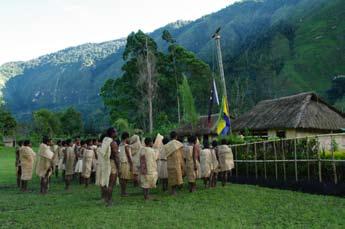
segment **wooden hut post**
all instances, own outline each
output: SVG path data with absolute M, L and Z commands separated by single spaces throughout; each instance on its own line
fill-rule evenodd
M 331 149 L 332 159 L 332 163 L 334 178 L 334 183 L 337 184 L 338 182 L 337 177 L 336 164 L 334 156 L 335 147 L 334 146 L 333 141 L 334 139 L 332 134 L 331 136 Z
M 264 176 L 266 180 L 267 178 L 267 174 L 266 159 L 266 142 L 263 142 L 263 149 L 264 163 Z
M 294 156 L 295 172 L 295 180 L 297 183 L 298 179 L 298 174 L 297 159 L 297 139 L 294 139 Z
M 278 179 L 278 174 L 277 159 L 277 154 L 276 145 L 276 141 L 273 141 L 273 146 L 274 154 L 275 160 L 274 158 L 275 170 L 275 175 L 277 181 Z
M 283 143 L 285 143 L 283 139 L 281 142 L 282 151 L 283 163 L 283 171 L 284 181 L 286 181 L 286 167 L 285 158 L 286 160 L 285 155 L 285 147 L 284 149 L 285 144 Z
M 255 165 L 255 173 L 256 179 L 258 179 L 258 175 L 257 162 L 257 152 L 256 143 L 254 143 L 254 151 Z

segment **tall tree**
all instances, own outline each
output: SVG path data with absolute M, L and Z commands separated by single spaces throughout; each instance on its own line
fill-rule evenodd
M 67 135 L 73 136 L 74 135 L 80 135 L 83 131 L 83 124 L 82 120 L 81 113 L 76 110 L 72 107 L 68 108 L 68 109 L 61 113 L 60 119 L 62 132 Z
M 178 75 L 177 71 L 176 62 L 175 52 L 176 44 L 175 46 L 176 41 L 172 36 L 168 30 L 164 30 L 162 34 L 162 39 L 169 43 L 169 51 L 171 55 L 173 64 L 174 74 L 175 78 L 176 94 L 177 107 L 178 119 L 179 124 L 181 120 L 180 107 L 180 102 L 178 90 L 179 90 Z
M 150 49 L 148 45 L 148 40 L 146 37 L 145 44 L 145 54 L 140 54 L 137 58 L 137 65 L 139 73 L 139 78 L 137 84 L 141 92 L 142 96 L 143 104 L 148 104 L 149 127 L 149 132 L 152 133 L 153 129 L 153 100 L 156 94 L 157 83 L 157 79 L 156 62 L 156 57 Z
M 14 134 L 17 124 L 16 120 L 14 118 L 11 114 L 11 113 L 6 110 L 3 106 L 0 106 L 0 130 L 2 135 L 9 135 Z
M 180 86 L 180 92 L 182 100 L 183 110 L 183 119 L 186 123 L 190 123 L 193 125 L 195 125 L 197 123 L 198 119 L 198 115 L 196 111 L 194 99 L 191 89 L 189 85 L 187 77 L 184 74 L 182 83 Z
M 54 113 L 46 109 L 43 109 L 33 112 L 34 129 L 34 131 L 40 135 L 44 135 L 51 136 L 59 134 L 61 129 L 61 124 L 57 114 Z

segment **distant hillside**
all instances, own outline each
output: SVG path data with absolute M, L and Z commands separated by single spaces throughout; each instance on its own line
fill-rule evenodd
M 252 0 L 234 4 L 219 11 L 192 22 L 179 21 L 158 29 L 150 34 L 155 39 L 162 50 L 166 50 L 166 45 L 161 38 L 161 34 L 164 29 L 168 29 L 180 44 L 193 52 L 214 67 L 212 34 L 217 27 L 221 26 L 222 42 L 225 69 L 232 100 L 232 105 L 237 113 L 241 113 L 260 100 L 307 90 L 313 90 L 323 95 L 330 86 L 332 77 L 345 72 L 344 58 L 345 40 L 345 24 L 344 20 L 345 4 L 344 0 L 274 0 L 256 1 Z M 99 89 L 107 79 L 121 76 L 122 56 L 125 40 L 121 39 L 97 44 L 87 44 L 70 48 L 26 62 L 19 62 L 6 64 L 0 67 L 0 86 L 6 82 L 3 92 L 5 101 L 10 109 L 20 118 L 27 118 L 33 110 L 44 107 L 54 110 L 61 109 L 73 105 L 84 113 L 84 117 L 96 113 L 100 116 L 104 113 L 99 95 Z

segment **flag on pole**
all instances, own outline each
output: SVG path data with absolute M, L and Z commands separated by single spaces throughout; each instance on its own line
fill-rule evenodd
M 217 103 L 215 104 L 219 105 L 219 101 L 218 94 L 215 81 L 214 78 L 211 86 L 210 97 L 209 104 L 208 121 L 209 128 L 211 128 L 211 119 L 213 103 Z
M 231 126 L 230 115 L 228 109 L 228 104 L 227 100 L 225 96 L 223 96 L 221 112 L 220 111 L 220 115 L 217 126 L 217 134 L 222 136 L 227 135 L 230 131 Z

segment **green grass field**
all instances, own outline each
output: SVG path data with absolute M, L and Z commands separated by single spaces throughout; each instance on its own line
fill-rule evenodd
M 141 190 L 130 188 L 130 196 L 126 198 L 119 198 L 119 190 L 117 186 L 114 193 L 114 205 L 108 209 L 99 199 L 99 189 L 95 186 L 91 186 L 87 189 L 74 183 L 69 192 L 63 190 L 64 186 L 60 179 L 53 178 L 50 191 L 45 197 L 38 194 L 39 186 L 37 176 L 29 185 L 30 193 L 20 193 L 15 185 L 14 153 L 13 149 L 5 148 L 0 148 L 0 228 L 64 228 L 68 227 L 79 228 L 194 228 L 251 228 L 255 227 L 308 228 L 345 228 L 345 199 L 331 196 L 320 196 L 288 191 L 277 190 L 247 185 L 230 184 L 224 188 L 220 187 L 206 190 L 200 186 L 196 193 L 190 194 L 185 190 L 179 193 L 176 197 L 172 197 L 157 190 L 151 191 L 156 200 L 144 202 Z

